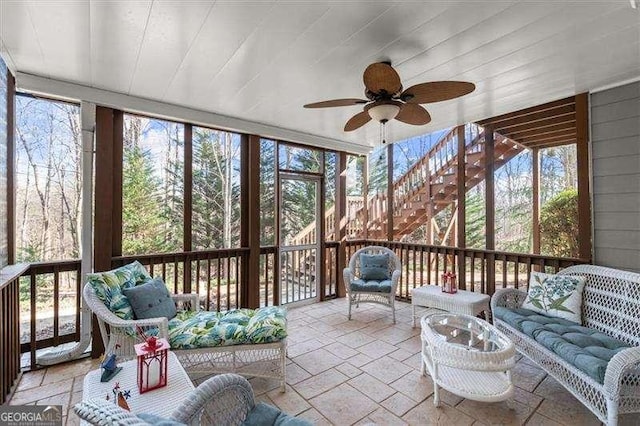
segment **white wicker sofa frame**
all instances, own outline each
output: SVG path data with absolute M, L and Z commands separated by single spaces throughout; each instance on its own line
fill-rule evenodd
M 396 291 L 401 274 L 402 267 L 400 261 L 393 251 L 385 247 L 377 246 L 369 246 L 358 250 L 352 255 L 349 263 L 349 267 L 343 270 L 343 275 L 348 302 L 348 318 L 351 319 L 352 304 L 357 306 L 361 303 L 376 303 L 391 307 L 393 318 L 393 323 L 396 323 L 395 308 L 395 301 Z M 392 283 L 390 293 L 359 291 L 355 291 L 351 290 L 351 282 L 360 276 L 360 253 L 371 254 L 389 254 L 389 273 Z
M 207 375 L 219 373 L 235 373 L 251 377 L 273 378 L 279 380 L 281 391 L 285 391 L 286 338 L 278 342 L 242 345 L 232 345 L 191 349 L 177 349 L 173 351 L 185 369 L 192 375 Z M 84 287 L 83 294 L 84 300 L 90 310 L 96 315 L 106 353 L 114 353 L 125 358 L 135 358 L 134 344 L 139 343 L 139 339 L 132 331 L 138 326 L 144 329 L 157 328 L 160 336 L 169 340 L 168 331 L 168 321 L 166 317 L 135 320 L 123 320 L 110 311 L 106 305 L 98 298 L 91 286 L 87 283 Z M 179 309 L 199 311 L 200 307 L 199 297 L 196 293 L 171 295 Z
M 582 325 L 599 331 L 634 346 L 623 350 L 613 356 L 607 365 L 603 384 L 599 383 L 528 336 L 515 329 L 505 322 L 494 317 L 494 325 L 516 343 L 517 350 L 537 364 L 559 382 L 601 420 L 610 426 L 617 424 L 619 414 L 640 413 L 640 274 L 591 265 L 579 265 L 565 268 L 558 274 L 585 277 L 587 281 L 583 292 L 582 315 Z M 526 299 L 527 293 L 516 289 L 499 289 L 491 299 L 492 311 L 497 307 L 517 308 L 521 306 Z

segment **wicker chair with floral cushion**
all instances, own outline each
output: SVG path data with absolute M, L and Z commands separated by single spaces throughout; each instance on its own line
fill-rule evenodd
M 121 408 L 110 401 L 99 399 L 80 402 L 74 406 L 75 413 L 83 420 L 93 425 L 128 426 L 144 426 L 161 424 L 168 426 L 209 424 L 226 425 L 267 425 L 306 426 L 311 425 L 307 421 L 289 416 L 273 406 L 262 403 L 256 403 L 251 385 L 245 378 L 235 374 L 222 374 L 208 379 L 201 384 L 184 398 L 181 404 L 171 415 L 168 419 L 160 418 L 149 413 L 135 414 Z
M 249 309 L 236 309 L 225 312 L 201 311 L 198 294 L 167 295 L 176 303 L 177 313 L 173 318 L 163 317 L 136 319 L 124 290 L 150 283 L 152 279 L 141 263 L 135 262 L 110 271 L 89 274 L 83 292 L 85 303 L 96 316 L 106 351 L 126 358 L 135 356 L 134 344 L 141 342 L 137 329 L 167 339 L 181 363 L 190 374 L 237 373 L 247 376 L 278 379 L 283 393 L 285 389 L 286 333 L 286 309 L 279 307 L 270 307 L 253 310 Z
M 391 308 L 394 322 L 396 322 L 395 311 L 395 300 L 396 290 L 401 274 L 401 265 L 400 261 L 393 251 L 387 248 L 379 246 L 369 246 L 356 251 L 352 256 L 349 263 L 349 267 L 344 269 L 343 274 L 348 301 L 348 318 L 351 319 L 352 304 L 357 306 L 365 302 L 382 304 Z

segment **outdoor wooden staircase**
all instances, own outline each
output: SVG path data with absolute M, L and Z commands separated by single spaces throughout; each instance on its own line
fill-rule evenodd
M 394 182 L 393 189 L 394 200 L 393 205 L 394 238 L 399 240 L 415 231 L 420 226 L 429 222 L 440 212 L 457 202 L 458 193 L 457 189 L 458 135 L 457 127 L 447 133 L 419 160 L 402 176 Z M 465 193 L 476 186 L 485 179 L 485 166 L 486 162 L 484 129 L 474 124 L 467 124 L 464 129 L 465 145 Z M 387 204 L 387 193 L 378 193 L 368 201 L 368 237 L 375 239 L 386 237 Z M 496 170 L 524 150 L 523 146 L 496 133 L 494 139 L 494 164 Z M 363 207 L 357 214 L 358 222 L 366 215 Z
M 430 222 L 440 212 L 457 202 L 457 172 L 458 129 L 454 127 L 441 137 L 439 141 L 404 174 L 393 183 L 393 205 L 394 239 L 400 240 L 413 232 L 422 225 Z M 363 236 L 364 226 L 367 226 L 367 237 L 373 239 L 386 239 L 386 226 L 388 205 L 386 192 L 379 192 L 369 199 L 365 206 L 361 197 L 348 197 L 347 220 L 347 236 Z M 483 181 L 485 177 L 485 136 L 484 129 L 472 123 L 464 126 L 465 149 L 465 193 Z M 524 151 L 525 147 L 508 138 L 494 133 L 494 164 L 496 170 L 520 153 Z M 325 228 L 328 240 L 333 236 L 334 211 L 331 207 L 325 213 Z M 315 232 L 315 223 L 300 231 L 294 239 L 301 244 L 307 242 L 310 235 Z

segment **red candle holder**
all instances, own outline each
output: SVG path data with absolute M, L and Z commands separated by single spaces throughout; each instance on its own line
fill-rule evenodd
M 457 293 L 458 289 L 457 286 L 457 282 L 456 275 L 451 272 L 445 272 L 441 277 L 442 286 L 441 286 L 442 292 L 453 294 Z
M 140 394 L 163 387 L 167 385 L 168 367 L 168 352 L 170 348 L 169 342 L 165 339 L 158 339 L 154 336 L 147 338 L 145 342 L 134 346 L 137 357 L 138 386 Z

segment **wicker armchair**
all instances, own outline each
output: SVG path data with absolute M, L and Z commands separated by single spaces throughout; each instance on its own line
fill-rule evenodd
M 204 424 L 239 425 L 243 423 L 249 414 L 256 406 L 252 387 L 246 379 L 236 374 L 223 374 L 209 378 L 184 398 L 183 403 L 170 415 L 170 420 L 185 424 L 194 425 Z M 153 424 L 117 406 L 113 402 L 105 400 L 82 401 L 74 406 L 74 410 L 79 417 L 92 425 L 137 426 L 144 426 Z M 307 424 L 302 419 L 295 419 L 295 424 Z
M 379 246 L 369 246 L 356 251 L 352 256 L 349 263 L 349 267 L 344 269 L 343 276 L 349 304 L 348 307 L 348 318 L 351 319 L 351 315 L 352 305 L 359 306 L 359 303 L 376 303 L 391 307 L 393 318 L 393 322 L 396 323 L 395 308 L 395 298 L 397 286 L 401 275 L 401 262 L 392 250 Z M 366 284 L 358 286 L 353 286 L 360 275 L 360 254 L 389 254 L 389 275 L 391 278 L 391 285 L 388 291 L 381 292 L 375 285 L 368 289 Z

